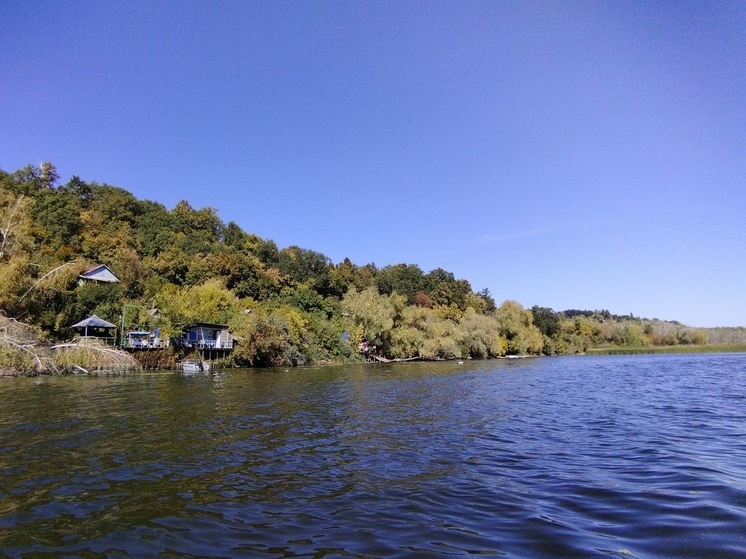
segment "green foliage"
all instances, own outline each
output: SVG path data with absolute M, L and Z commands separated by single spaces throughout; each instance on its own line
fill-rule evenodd
M 328 318 L 332 317 L 335 313 L 339 314 L 339 306 L 333 301 L 327 298 L 322 297 L 318 292 L 304 285 L 299 285 L 293 288 L 285 288 L 283 291 L 283 299 L 288 304 L 301 310 L 307 313 L 321 312 L 324 316 Z
M 30 354 L 19 349 L 0 342 L 0 376 L 13 375 L 33 375 L 36 371 L 36 362 Z
M 65 246 L 76 251 L 82 241 L 80 236 L 83 226 L 80 213 L 81 208 L 77 199 L 73 195 L 52 190 L 44 190 L 38 193 L 30 210 L 29 214 L 33 222 L 33 230 L 36 243 L 46 251 L 54 252 Z
M 417 291 L 423 291 L 425 283 L 425 278 L 421 269 L 417 265 L 398 264 L 380 269 L 375 276 L 375 284 L 379 292 L 384 295 L 389 295 L 395 292 L 405 296 L 408 304 L 414 304 Z
M 616 329 L 613 336 L 613 340 L 616 346 L 635 347 L 639 347 L 651 345 L 650 339 L 645 335 L 642 327 L 637 324 L 625 324 L 620 328 Z
M 59 188 L 60 192 L 70 195 L 78 200 L 81 208 L 88 209 L 93 198 L 94 189 L 93 186 L 83 181 L 77 176 L 73 176 L 68 183 Z
M 535 306 L 530 309 L 532 312 L 533 322 L 543 335 L 551 338 L 556 336 L 560 330 L 560 317 L 550 308 Z
M 209 207 L 198 210 L 194 210 L 187 201 L 181 200 L 171 212 L 171 222 L 173 229 L 178 235 L 176 239 L 176 244 L 179 249 L 191 256 L 201 253 L 208 253 L 217 249 L 216 245 L 224 238 L 225 226 L 218 217 L 215 209 Z
M 352 287 L 359 292 L 374 284 L 375 271 L 375 267 L 370 265 L 361 267 L 356 266 L 346 257 L 343 262 L 336 266 L 330 267 L 328 275 L 329 280 L 328 287 L 329 295 L 341 299 Z
M 235 222 L 231 221 L 225 228 L 223 241 L 225 246 L 230 249 L 239 252 L 255 254 L 258 248 L 263 242 L 258 236 L 249 234 L 243 231 Z
M 150 256 L 154 257 L 165 251 L 175 243 L 176 232 L 171 222 L 171 216 L 164 205 L 145 200 L 139 202 L 134 223 L 136 245 L 144 257 Z
M 391 335 L 389 350 L 390 357 L 404 359 L 423 356 L 426 337 L 426 333 L 411 326 L 403 326 L 394 330 Z
M 119 285 L 87 283 L 74 289 L 75 299 L 72 306 L 61 311 L 65 313 L 58 317 L 59 327 L 68 326 L 95 314 L 101 318 L 115 324 L 118 323 L 122 307 L 121 302 L 123 298 L 122 292 L 123 288 Z
M 314 363 L 342 361 L 347 360 L 352 354 L 352 348 L 348 340 L 343 337 L 345 331 L 343 322 L 339 316 L 329 320 L 324 312 L 314 312 L 306 315 L 306 350 L 309 360 Z
M 360 338 L 354 341 L 358 344 L 364 336 L 368 342 L 381 347 L 386 345 L 391 330 L 392 330 L 397 312 L 395 301 L 392 297 L 379 294 L 376 288 L 372 286 L 360 292 L 352 289 L 345 295 L 342 301 L 342 310 L 347 314 L 352 325 L 359 326 Z
M 471 357 L 479 359 L 503 356 L 507 350 L 507 340 L 501 336 L 500 323 L 491 317 L 479 314 L 470 308 L 466 312 L 462 320 L 462 325 L 465 331 L 465 339 L 468 352 Z
M 567 310 L 561 313 L 535 305 L 530 311 L 510 300 L 498 307 L 487 288 L 475 294 L 468 282 L 439 267 L 425 274 L 416 264 L 398 264 L 379 268 L 374 264 L 358 266 L 347 259 L 336 265 L 320 252 L 293 246 L 280 250 L 274 242 L 243 231 L 234 221 L 224 225 L 213 208 L 196 209 L 183 200 L 170 211 L 160 203 L 137 199 L 124 189 L 74 178 L 57 188 L 58 173 L 50 162 L 9 173 L 0 171 L 0 311 L 36 324 L 49 339 L 69 337 L 68 326 L 94 313 L 118 325 L 125 303 L 140 310 L 127 315 L 126 327 L 147 321 L 147 310 L 154 304 L 162 311 L 159 325 L 163 337 L 175 337 L 194 322 L 228 323 L 239 340 L 230 358 L 235 365 L 289 366 L 307 363 L 362 359 L 357 346 L 364 337 L 381 355 L 393 358 L 492 358 L 506 355 L 581 353 L 604 344 L 627 348 L 655 345 L 687 345 L 707 343 L 709 333 L 670 322 L 641 320 L 629 315 L 613 315 L 608 311 Z M 95 264 L 107 264 L 122 281 L 117 284 L 78 284 L 78 273 Z
M 430 326 L 437 318 L 430 309 L 410 305 L 401 309 L 397 320 L 398 326 L 392 330 L 390 337 L 388 351 L 391 357 L 405 359 L 415 357 L 422 357 L 424 353 L 425 342 L 431 333 Z
M 42 180 L 42 170 L 32 165 L 29 165 L 11 174 L 3 173 L 3 179 L 4 187 L 17 195 L 23 195 L 32 197 L 39 193 L 44 187 Z
M 259 242 L 256 248 L 256 255 L 264 265 L 270 268 L 278 268 L 280 257 L 279 250 L 275 242 L 271 240 L 268 240 Z
M 28 288 L 32 285 L 29 275 L 29 262 L 28 258 L 20 257 L 16 257 L 0 262 L 0 308 L 10 315 L 14 315 L 19 299 Z
M 235 315 L 229 324 L 240 341 L 232 355 L 235 364 L 239 366 L 289 366 L 306 364 L 306 358 L 297 344 L 297 340 L 287 316 L 271 314 L 268 315 L 262 312 L 253 312 L 247 314 Z
M 579 314 L 572 318 L 566 318 L 560 321 L 560 330 L 557 341 L 557 353 L 566 354 L 585 353 L 587 349 L 597 344 L 601 341 L 601 330 L 599 324 L 591 318 Z
M 78 301 L 78 296 L 76 292 L 78 274 L 84 270 L 85 266 L 81 260 L 63 265 L 43 269 L 33 266 L 26 268 L 27 274 L 27 286 L 12 305 L 7 309 L 13 311 L 16 316 L 22 316 L 29 322 L 38 326 L 48 335 L 53 338 L 59 339 L 68 333 L 67 327 L 85 317 L 75 318 L 75 311 Z
M 419 356 L 430 359 L 451 359 L 464 357 L 462 347 L 465 334 L 464 330 L 456 323 L 450 320 L 433 320 L 428 323 L 427 333 Z
M 243 311 L 241 302 L 219 279 L 211 279 L 200 285 L 188 287 L 179 287 L 168 284 L 158 293 L 155 302 L 161 313 L 161 326 L 164 337 L 178 337 L 183 330 L 197 322 L 206 322 L 222 324 L 227 324 L 234 317 Z
M 137 200 L 132 194 L 125 190 L 117 187 L 92 183 L 90 187 L 92 191 L 92 195 L 88 207 L 99 215 L 103 222 L 108 223 L 126 222 L 132 225 L 136 219 L 140 205 Z
M 31 220 L 29 214 L 29 210 L 32 203 L 31 199 L 24 195 L 16 193 L 7 188 L 5 181 L 0 180 L 0 263 L 11 259 L 16 253 L 27 254 L 33 250 L 34 243 L 31 233 Z
M 541 333 L 533 323 L 533 317 L 531 311 L 527 311 L 518 303 L 514 301 L 505 301 L 495 312 L 495 317 L 498 323 L 501 337 L 507 341 L 507 354 L 515 355 L 540 354 L 545 344 Z
M 332 267 L 330 259 L 321 253 L 292 246 L 280 251 L 277 266 L 281 274 L 291 279 L 297 283 L 304 283 L 323 295 L 329 295 L 331 291 L 331 281 L 328 273 Z
M 496 304 L 494 298 L 490 295 L 489 289 L 486 288 L 476 294 L 479 297 L 483 300 L 484 304 L 484 312 L 490 313 L 496 310 Z
M 464 280 L 456 280 L 453 274 L 440 268 L 426 274 L 424 278 L 425 290 L 436 304 L 442 306 L 454 306 L 461 310 L 466 310 L 467 296 L 473 292 L 468 281 Z

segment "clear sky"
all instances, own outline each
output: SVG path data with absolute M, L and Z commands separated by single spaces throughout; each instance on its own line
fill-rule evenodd
M 498 303 L 507 299 L 554 308 L 607 309 L 614 313 L 680 321 L 693 326 L 746 326 L 746 1 L 605 2 L 267 1 L 29 1 L 0 3 L 0 168 L 9 171 L 52 160 L 65 183 L 71 176 L 114 185 L 172 208 L 180 199 L 217 209 L 221 218 L 283 246 L 296 245 L 322 252 L 337 263 L 347 257 L 357 264 L 417 264 L 426 272 L 439 266 L 470 282 L 476 291 L 488 287 Z

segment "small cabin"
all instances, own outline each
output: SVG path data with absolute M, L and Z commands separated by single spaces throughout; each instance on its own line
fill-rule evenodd
M 203 359 L 209 360 L 219 358 L 224 358 L 232 351 L 234 343 L 234 338 L 228 329 L 228 325 L 200 322 L 193 325 L 184 331 L 180 342 L 182 347 L 196 350 Z
M 85 283 L 116 283 L 120 282 L 119 278 L 105 265 L 99 265 L 87 270 L 78 276 L 79 280 L 77 284 L 82 285 Z
M 197 323 L 185 330 L 182 339 L 182 346 L 197 349 L 232 349 L 234 340 L 232 335 L 229 331 L 227 325 L 207 323 Z

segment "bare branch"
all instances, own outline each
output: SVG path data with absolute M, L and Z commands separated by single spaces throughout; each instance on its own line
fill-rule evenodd
M 71 264 L 75 263 L 75 261 L 70 261 L 55 268 L 37 280 L 18 300 L 16 304 L 20 303 L 38 284 L 63 268 Z
M 12 221 L 14 216 L 18 209 L 24 197 L 23 195 L 19 195 L 15 203 L 11 209 L 9 213 L 7 222 L 4 228 L 0 229 L 0 260 L 4 257 L 6 245 L 9 237 L 12 225 Z

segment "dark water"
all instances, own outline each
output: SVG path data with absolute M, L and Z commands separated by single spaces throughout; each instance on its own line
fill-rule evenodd
M 483 362 L 385 365 L 260 371 L 231 371 L 188 377 L 173 372 L 117 376 L 0 380 L 0 554 L 11 557 L 413 557 L 485 555 L 516 557 L 746 557 L 746 354 L 575 357 Z

